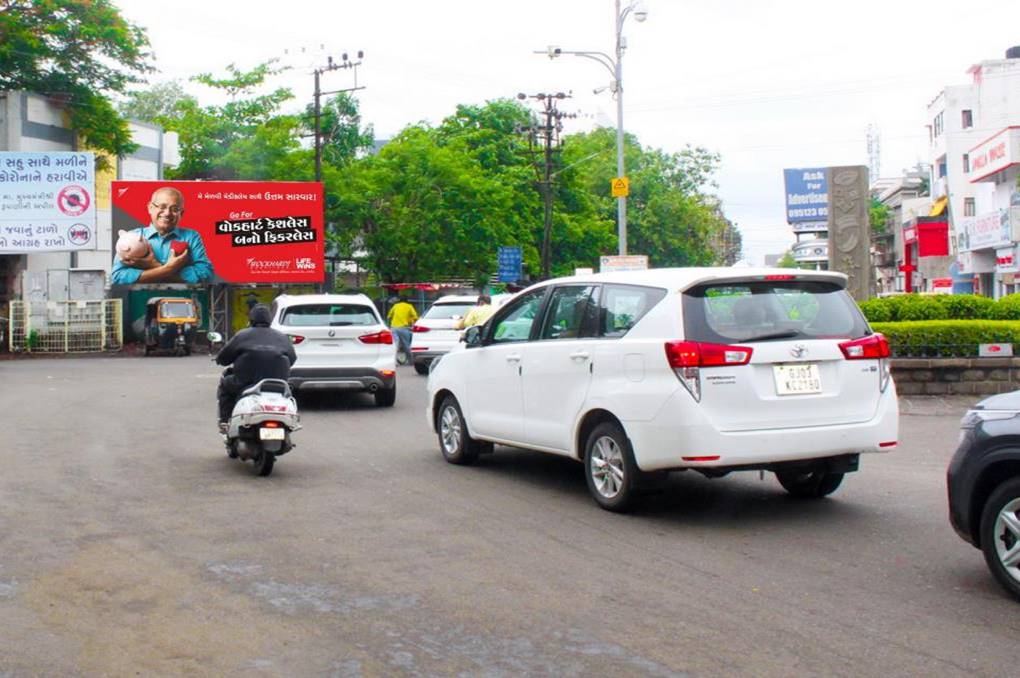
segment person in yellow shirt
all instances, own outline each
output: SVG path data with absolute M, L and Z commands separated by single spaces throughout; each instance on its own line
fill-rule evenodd
M 480 294 L 475 304 L 456 325 L 456 329 L 465 329 L 469 327 L 484 324 L 493 314 L 495 309 L 491 304 L 491 299 L 489 295 L 485 294 Z
M 408 360 L 412 338 L 412 326 L 419 317 L 414 307 L 403 297 L 391 307 L 387 316 L 391 330 L 397 340 L 398 346 L 397 357 L 400 364 L 405 364 Z

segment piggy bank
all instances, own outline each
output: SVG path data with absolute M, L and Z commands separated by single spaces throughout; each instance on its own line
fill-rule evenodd
M 179 256 L 183 254 L 187 251 L 188 247 L 187 242 L 179 240 L 173 240 L 170 244 L 172 250 L 175 254 Z
M 149 252 L 149 245 L 142 235 L 136 231 L 133 232 L 118 230 L 119 238 L 115 247 L 118 254 L 121 259 L 127 258 L 144 258 Z

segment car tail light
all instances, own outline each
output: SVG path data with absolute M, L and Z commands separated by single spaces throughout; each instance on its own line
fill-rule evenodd
M 787 274 L 773 274 L 764 276 L 765 281 L 786 281 L 795 279 L 795 275 Z
M 876 359 L 887 358 L 891 355 L 888 343 L 884 336 L 876 333 L 856 340 L 840 343 L 839 347 L 847 360 L 870 359 Z
M 305 336 L 295 335 L 288 335 L 292 343 L 292 344 L 296 345 L 301 343 L 305 340 Z
M 681 382 L 696 401 L 701 399 L 700 369 L 704 367 L 737 366 L 747 364 L 754 350 L 750 347 L 683 341 L 665 342 L 665 351 L 668 362 Z
M 839 347 L 844 356 L 848 360 L 878 359 L 879 363 L 880 393 L 885 391 L 891 379 L 891 370 L 888 358 L 891 354 L 889 345 L 883 334 L 876 333 L 856 340 L 840 343 Z
M 431 328 L 417 324 L 412 325 L 412 333 L 420 333 L 429 332 Z
M 369 344 L 382 344 L 393 345 L 393 336 L 390 330 L 383 330 L 379 332 L 359 336 L 358 338 L 362 343 Z

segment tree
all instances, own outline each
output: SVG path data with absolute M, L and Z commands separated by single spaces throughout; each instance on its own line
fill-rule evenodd
M 197 100 L 192 96 L 186 93 L 178 80 L 155 84 L 149 90 L 139 90 L 129 93 L 127 99 L 118 106 L 119 113 L 126 118 L 149 122 L 173 117 L 175 112 L 187 104 L 197 105 Z
M 0 0 L 0 90 L 24 90 L 45 95 L 65 108 L 71 128 L 91 147 L 117 155 L 125 155 L 135 149 L 126 121 L 115 110 L 109 96 L 120 93 L 151 69 L 148 64 L 148 40 L 143 29 L 128 23 L 108 0 Z
M 872 234 L 876 235 L 886 233 L 892 214 L 891 207 L 882 203 L 876 198 L 872 197 L 869 206 L 869 221 L 871 226 Z
M 346 92 L 342 92 L 327 101 L 320 109 L 320 124 L 322 156 L 323 162 L 338 167 L 346 166 L 365 151 L 370 150 L 374 143 L 374 132 L 371 125 L 362 128 L 358 100 Z M 308 136 L 314 135 L 315 130 L 314 105 L 309 103 L 302 119 L 302 126 Z

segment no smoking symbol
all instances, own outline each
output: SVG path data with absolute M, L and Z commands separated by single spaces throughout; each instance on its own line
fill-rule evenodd
M 75 185 L 69 185 L 62 189 L 57 196 L 57 206 L 63 213 L 72 216 L 79 216 L 88 210 L 91 201 L 89 192 L 85 188 Z

